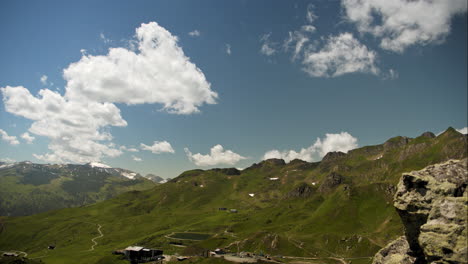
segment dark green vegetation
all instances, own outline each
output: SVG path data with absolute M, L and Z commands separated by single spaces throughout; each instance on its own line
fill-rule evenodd
M 26 258 L 20 257 L 6 257 L 0 256 L 0 264 L 39 264 L 44 263 L 39 260 L 31 260 Z
M 171 238 L 184 240 L 205 240 L 212 236 L 208 234 L 198 233 L 183 232 L 181 233 L 174 233 L 167 237 Z
M 169 182 L 145 191 L 131 191 L 109 200 L 85 207 L 59 210 L 26 217 L 8 217 L 0 218 L 4 225 L 0 238 L 0 250 L 5 249 L 26 251 L 32 257 L 40 257 L 46 263 L 113 263 L 120 263 L 117 258 L 110 255 L 111 251 L 135 244 L 163 249 L 167 255 L 172 253 L 189 254 L 202 250 L 223 247 L 234 252 L 243 251 L 285 256 L 284 261 L 291 261 L 288 256 L 322 258 L 321 263 L 337 263 L 335 259 L 343 258 L 351 260 L 355 263 L 370 263 L 369 259 L 353 259 L 363 257 L 372 257 L 376 251 L 403 233 L 400 219 L 392 205 L 392 200 L 396 185 L 402 172 L 421 169 L 430 164 L 438 163 L 452 158 L 459 159 L 467 156 L 467 137 L 450 128 L 438 137 L 426 135 L 413 139 L 402 137 L 393 138 L 381 145 L 360 148 L 347 153 L 328 153 L 321 162 L 311 163 L 296 160 L 286 164 L 281 160 L 269 160 L 258 163 L 240 172 L 234 169 L 194 170 L 186 172 Z M 179 240 L 184 245 L 171 245 L 174 240 L 166 237 L 174 232 L 187 232 L 212 234 L 211 238 L 201 241 Z M 92 244 L 91 239 L 98 236 L 98 224 L 102 225 L 103 237 L 96 240 L 98 244 L 93 251 L 88 251 Z M 56 243 L 56 250 L 45 249 L 51 243 Z M 197 263 L 212 263 L 208 260 L 199 259 Z M 232 213 L 228 209 L 237 209 L 237 213 Z
M 129 174 L 133 172 L 121 169 L 93 167 L 89 165 L 57 165 L 35 164 L 28 162 L 22 162 L 13 164 L 0 164 L 0 215 L 9 216 L 29 215 L 55 209 L 81 206 L 108 199 L 126 191 L 137 190 L 143 190 L 155 187 L 152 182 L 142 177 L 138 177 L 133 180 L 123 176 L 122 174 Z

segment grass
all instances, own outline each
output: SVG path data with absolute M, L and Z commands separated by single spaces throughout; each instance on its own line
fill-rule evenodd
M 423 168 L 429 164 L 451 158 L 466 158 L 466 139 L 462 135 L 445 133 L 424 143 L 424 147 L 414 148 L 422 143 L 410 144 L 387 151 L 381 146 L 374 146 L 358 149 L 331 164 L 320 164 L 298 168 L 297 164 L 276 165 L 270 163 L 260 164 L 237 175 L 228 175 L 220 171 L 189 171 L 171 182 L 157 186 L 151 190 L 127 192 L 113 199 L 79 208 L 57 210 L 24 217 L 4 217 L 0 218 L 5 227 L 0 234 L 0 249 L 12 249 L 26 251 L 32 257 L 44 256 L 41 260 L 45 263 L 77 263 L 119 263 L 111 251 L 133 245 L 139 245 L 161 249 L 168 254 L 183 253 L 185 249 L 228 247 L 232 252 L 243 251 L 275 255 L 324 258 L 333 257 L 357 258 L 373 256 L 378 249 L 402 233 L 402 225 L 392 205 L 393 189 L 403 171 Z M 332 171 L 342 175 L 346 183 L 322 194 L 318 187 Z M 318 183 L 308 198 L 289 198 L 287 194 L 302 182 L 311 185 L 312 181 Z M 211 234 L 203 240 L 180 240 L 185 248 L 172 245 L 166 236 L 175 233 L 179 236 L 193 238 L 194 234 Z M 98 235 L 97 224 L 101 224 L 104 237 L 99 239 L 94 251 L 89 251 L 92 238 Z M 238 209 L 238 213 L 219 211 L 221 207 Z M 193 259 L 194 263 L 214 263 L 204 259 Z M 54 250 L 44 250 L 51 242 L 58 247 Z M 369 263 L 369 259 L 359 259 L 352 263 Z M 268 177 L 280 177 L 279 181 L 270 181 Z M 382 153 L 382 159 L 373 159 Z M 256 193 L 253 198 L 248 193 Z

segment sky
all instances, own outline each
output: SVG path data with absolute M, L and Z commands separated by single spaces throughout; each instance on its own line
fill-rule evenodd
M 426 131 L 439 133 L 451 126 L 467 134 L 467 2 L 463 0 L 410 1 L 406 0 L 224 1 L 40 1 L 6 0 L 0 3 L 0 149 L 0 160 L 6 162 L 27 160 L 39 163 L 76 163 L 99 162 L 145 174 L 151 173 L 165 177 L 175 177 L 185 170 L 197 168 L 230 167 L 244 168 L 267 158 L 300 159 L 317 162 L 329 151 L 346 151 L 362 146 L 380 144 L 397 135 L 415 137 Z

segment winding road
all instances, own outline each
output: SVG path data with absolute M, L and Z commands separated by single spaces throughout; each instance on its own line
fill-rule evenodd
M 101 230 L 102 227 L 99 223 L 98 226 L 97 231 L 98 231 L 100 235 L 91 239 L 91 240 L 93 243 L 93 244 L 89 250 L 86 251 L 93 251 L 95 246 L 99 245 L 97 244 L 99 243 L 95 240 L 103 237 L 104 237 L 104 235 Z
M 0 251 L 0 252 L 5 253 L 9 252 L 19 254 L 23 254 L 25 258 L 26 257 L 29 255 L 25 252 L 16 250 L 11 250 L 9 251 Z

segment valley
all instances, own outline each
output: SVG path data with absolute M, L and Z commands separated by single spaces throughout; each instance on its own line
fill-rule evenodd
M 0 217 L 4 227 L 0 237 L 0 250 L 14 249 L 27 252 L 29 258 L 51 264 L 60 263 L 80 264 L 129 263 L 110 253 L 134 245 L 163 250 L 165 255 L 180 256 L 196 256 L 206 251 L 220 248 L 233 253 L 249 252 L 261 256 L 269 256 L 272 260 L 287 263 L 369 263 L 376 252 L 391 241 L 403 234 L 403 225 L 393 205 L 393 196 L 402 173 L 421 169 L 428 165 L 467 157 L 467 136 L 450 128 L 438 136 L 426 133 L 416 138 L 395 137 L 380 145 L 362 147 L 345 153 L 333 152 L 327 154 L 321 162 L 310 163 L 296 159 L 288 163 L 278 159 L 265 160 L 242 170 L 230 169 L 192 170 L 184 172 L 178 177 L 147 190 L 125 192 L 111 199 L 82 207 L 68 208 L 20 217 Z M 223 260 L 192 258 L 187 263 L 224 263 Z M 46 250 L 51 243 L 57 246 L 52 250 Z

